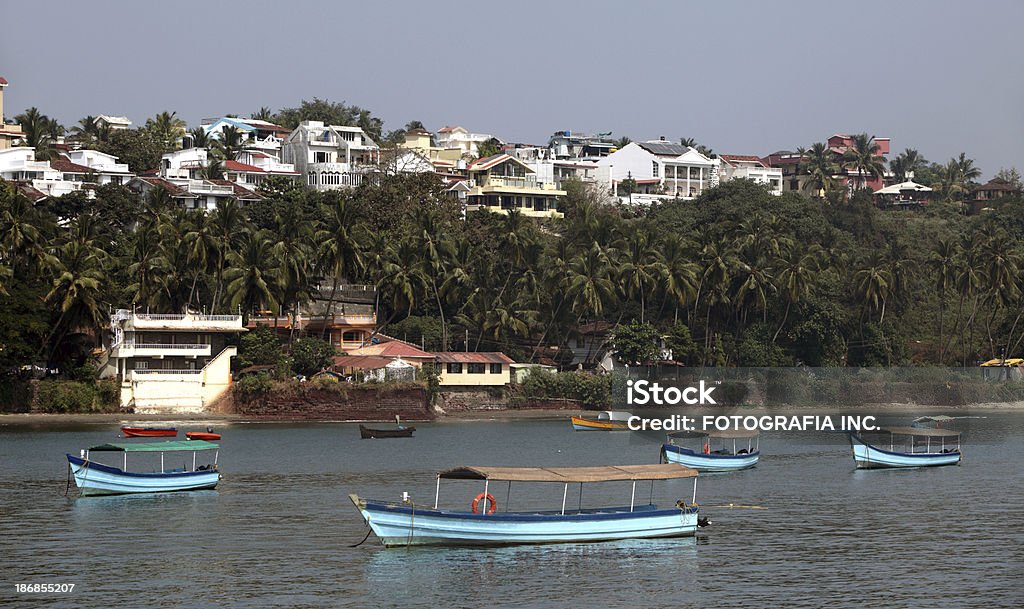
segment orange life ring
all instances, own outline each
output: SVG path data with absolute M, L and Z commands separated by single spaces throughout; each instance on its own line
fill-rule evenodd
M 496 510 L 496 502 L 493 496 L 489 493 L 480 492 L 474 499 L 472 503 L 472 513 L 479 514 L 479 504 L 486 496 L 486 499 L 489 503 L 486 513 L 489 514 L 494 514 Z
M 704 443 L 703 448 L 703 453 L 706 454 L 710 454 L 710 444 L 708 443 Z

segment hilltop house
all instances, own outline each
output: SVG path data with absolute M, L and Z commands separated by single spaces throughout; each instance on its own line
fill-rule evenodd
M 155 412 L 197 412 L 205 410 L 227 392 L 231 384 L 230 359 L 236 355 L 236 347 L 227 345 L 229 336 L 246 331 L 240 315 L 162 314 L 141 313 L 128 310 L 118 310 L 111 317 L 112 334 L 108 360 L 101 371 L 101 377 L 118 379 L 120 386 L 120 401 L 122 408 L 133 409 L 135 413 Z
M 787 150 L 780 150 L 769 155 L 762 160 L 766 166 L 781 170 L 783 179 L 782 183 L 783 191 L 805 191 L 806 177 L 802 175 L 800 168 L 803 158 L 799 153 Z M 842 168 L 835 177 L 843 189 L 850 191 L 855 186 L 859 186 L 862 181 L 864 187 L 876 192 L 885 186 L 885 176 L 872 177 L 868 176 L 858 176 L 855 170 Z M 852 147 L 853 137 L 846 134 L 835 134 L 827 139 L 827 146 L 838 164 L 842 157 Z M 878 155 L 884 162 L 889 153 L 891 145 L 890 138 L 877 138 L 873 140 L 878 147 Z
M 467 167 L 468 178 L 467 211 L 482 209 L 495 212 L 506 212 L 517 208 L 523 215 L 533 217 L 562 217 L 562 213 L 558 211 L 559 199 L 566 195 L 566 191 L 557 189 L 553 183 L 538 181 L 535 171 L 525 163 L 505 153 L 501 153 L 489 157 L 478 159 Z
M 80 150 L 67 152 L 50 161 L 38 161 L 35 157 L 35 150 L 28 147 L 15 147 L 0 150 L 0 178 L 29 186 L 44 195 L 57 197 L 80 190 L 85 192 L 91 197 L 93 187 L 109 183 L 122 184 L 133 177 L 126 164 L 117 164 L 117 157 L 92 150 Z
M 1005 197 L 1019 197 L 1022 193 L 1022 188 L 1004 180 L 998 178 L 994 178 L 985 184 L 976 186 L 971 189 L 971 197 L 969 203 L 973 212 L 977 213 L 988 206 L 988 204 L 998 199 Z
M 241 133 L 241 143 L 244 150 L 263 153 L 280 160 L 282 143 L 290 134 L 289 130 L 276 124 L 261 120 L 248 118 L 228 117 L 202 119 L 201 127 L 210 139 L 220 139 L 225 128 L 232 127 Z M 190 140 L 192 136 L 186 135 L 184 140 Z
M 677 198 L 690 199 L 698 196 L 703 192 L 718 185 L 720 160 L 706 157 L 695 149 L 662 139 L 645 142 L 633 142 L 598 161 L 599 172 L 598 179 L 619 193 L 623 202 L 645 203 L 664 198 Z M 633 189 L 631 193 L 621 193 L 622 183 L 632 179 Z
M 235 159 L 221 160 L 221 169 L 225 179 L 248 188 L 256 187 L 268 176 L 278 176 L 297 178 L 300 174 L 296 172 L 293 165 L 279 162 L 276 157 L 262 152 L 249 150 L 240 152 Z M 171 180 L 200 180 L 214 159 L 206 148 L 194 147 L 188 147 L 162 155 L 159 176 Z
M 93 122 L 97 127 L 110 129 L 112 131 L 131 129 L 132 121 L 126 117 L 122 116 L 101 115 L 95 117 Z
M 459 156 L 467 156 L 473 158 L 479 157 L 479 145 L 495 137 L 489 134 L 469 132 L 461 126 L 447 126 L 437 131 L 435 139 L 438 148 L 450 150 L 457 150 Z
M 376 170 L 379 160 L 379 146 L 359 127 L 327 125 L 319 121 L 304 121 L 283 141 L 281 155 L 282 162 L 293 164 L 295 168 L 304 178 L 307 186 L 316 190 L 327 190 L 359 186 L 367 173 Z
M 144 197 L 158 189 L 164 189 L 171 200 L 178 205 L 187 209 L 201 209 L 207 211 L 215 210 L 221 203 L 230 199 L 235 199 L 243 206 L 249 203 L 262 200 L 264 197 L 234 182 L 224 179 L 207 179 L 165 178 L 157 176 L 139 176 L 128 182 L 128 188 Z
M 770 167 L 757 156 L 747 155 L 735 155 L 723 154 L 719 156 L 720 162 L 720 181 L 724 182 L 734 179 L 748 179 L 768 187 L 771 193 L 778 196 L 782 194 L 783 184 L 783 173 L 780 168 Z

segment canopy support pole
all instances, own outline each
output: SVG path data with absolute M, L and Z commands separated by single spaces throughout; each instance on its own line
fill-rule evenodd
M 563 501 L 562 506 L 561 515 L 565 515 L 565 510 L 567 495 L 568 483 L 565 483 L 564 486 L 563 497 Z
M 583 488 L 583 484 L 581 481 L 579 489 L 579 497 L 578 512 L 582 512 L 582 500 Z
M 127 472 L 127 451 L 125 451 L 123 455 L 123 471 Z
M 651 489 L 650 493 L 649 504 L 653 505 L 654 484 L 655 480 L 651 480 Z
M 691 504 L 695 504 L 696 502 L 697 477 L 694 477 L 693 491 L 692 496 Z
M 161 452 L 160 457 L 161 455 L 161 473 L 164 473 L 165 468 L 164 467 L 164 452 Z
M 511 480 L 509 480 L 508 483 L 507 487 L 506 500 L 506 512 L 510 511 L 510 500 Z
M 634 480 L 632 484 L 631 500 L 630 507 L 630 511 L 631 513 L 634 509 L 635 494 L 636 486 L 636 481 Z
M 193 451 L 193 459 L 192 470 L 190 471 L 196 471 L 196 467 L 197 451 Z
M 483 497 L 484 504 L 484 508 L 482 514 L 486 516 L 488 512 L 489 507 L 487 498 L 489 485 L 489 479 L 485 479 L 484 498 Z
M 440 475 L 437 475 L 436 480 L 436 486 L 435 497 L 434 510 L 438 509 L 439 497 L 440 479 Z

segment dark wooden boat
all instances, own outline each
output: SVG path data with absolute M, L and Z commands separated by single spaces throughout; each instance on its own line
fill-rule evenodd
M 363 425 L 359 425 L 360 433 L 362 439 L 380 438 L 400 438 L 413 437 L 416 427 L 405 427 L 401 426 L 394 428 L 382 429 L 370 428 Z
M 176 428 L 138 427 L 122 426 L 121 431 L 124 437 L 176 437 L 178 432 Z

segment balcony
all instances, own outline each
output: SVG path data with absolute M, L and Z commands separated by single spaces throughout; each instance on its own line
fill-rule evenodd
M 216 185 L 204 180 L 190 180 L 185 184 L 185 188 L 192 194 L 221 195 L 232 196 L 234 192 L 233 186 L 221 185 Z
M 188 382 L 201 383 L 203 379 L 203 369 L 136 369 L 128 372 L 125 381 L 129 383 L 142 382 Z
M 159 314 L 136 313 L 129 318 L 125 330 L 162 330 L 236 332 L 244 332 L 241 315 Z
M 116 344 L 111 357 L 123 358 L 138 357 L 159 357 L 168 356 L 203 357 L 212 355 L 212 348 L 210 344 L 174 344 L 152 343 L 128 343 Z

